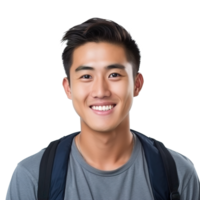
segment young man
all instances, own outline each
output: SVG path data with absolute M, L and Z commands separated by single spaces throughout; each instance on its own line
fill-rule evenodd
M 110 171 L 118 168 L 125 164 L 130 158 L 134 145 L 134 140 L 133 135 L 130 130 L 130 110 L 135 101 L 134 99 L 140 94 L 144 85 L 144 76 L 142 73 L 138 73 L 134 83 L 133 78 L 132 65 L 127 60 L 124 49 L 122 46 L 105 42 L 89 42 L 75 49 L 73 55 L 73 63 L 70 70 L 71 84 L 71 88 L 66 77 L 64 77 L 62 85 L 67 97 L 71 100 L 73 107 L 78 114 L 81 126 L 81 133 L 75 137 L 75 142 L 80 152 L 88 164 L 100 170 Z M 96 111 L 99 105 L 101 110 L 105 106 L 113 106 L 109 111 Z M 87 65 L 90 69 L 84 69 Z M 108 66 L 113 66 L 109 70 Z
M 144 82 L 142 74 L 138 72 L 140 63 L 140 52 L 135 42 L 124 28 L 114 22 L 98 18 L 94 18 L 74 27 L 67 31 L 62 41 L 68 41 L 62 56 L 63 62 L 67 77 L 63 79 L 63 86 L 68 98 L 73 102 L 74 109 L 80 117 L 81 129 L 80 133 L 74 137 L 69 158 L 64 199 L 69 200 L 152 200 L 154 199 L 146 160 L 142 145 L 135 133 L 130 128 L 130 119 L 129 114 L 133 101 L 133 97 L 138 96 L 142 88 Z M 7 200 L 36 200 L 38 188 L 39 174 L 40 163 L 45 150 L 44 149 L 39 152 L 19 162 L 13 174 L 7 193 Z M 199 179 L 193 164 L 188 158 L 172 150 L 168 149 L 175 162 L 177 170 L 179 182 L 179 186 L 178 190 L 181 200 L 200 200 L 200 188 Z

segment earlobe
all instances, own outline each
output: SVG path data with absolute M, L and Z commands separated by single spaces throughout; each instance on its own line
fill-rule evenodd
M 141 76 L 141 85 L 140 95 L 141 97 L 141 93 L 143 92 L 146 82 L 146 79 L 144 73 L 142 71 Z
M 140 91 L 141 91 L 144 81 L 142 74 L 138 73 L 135 79 L 134 88 L 134 96 L 138 96 Z
M 66 99 L 70 100 L 71 96 L 70 98 L 71 95 L 70 94 L 71 92 L 69 86 L 68 79 L 64 76 L 63 76 L 60 82 L 60 85 L 64 95 Z
M 140 95 L 139 95 L 140 97 L 142 92 L 143 92 L 145 84 L 146 84 L 146 79 L 144 74 L 142 71 L 141 75 L 141 79 L 140 90 Z

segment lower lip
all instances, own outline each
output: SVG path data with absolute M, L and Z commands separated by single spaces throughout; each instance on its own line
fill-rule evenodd
M 93 110 L 95 109 L 90 108 L 95 114 L 102 115 L 106 115 L 111 114 L 114 110 L 116 106 L 116 104 L 112 109 L 105 111 Z

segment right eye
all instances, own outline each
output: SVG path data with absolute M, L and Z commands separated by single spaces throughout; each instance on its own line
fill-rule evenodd
M 87 77 L 91 75 L 85 74 L 87 75 L 84 75 L 80 78 L 87 76 Z M 85 78 L 83 79 L 87 79 L 89 78 Z

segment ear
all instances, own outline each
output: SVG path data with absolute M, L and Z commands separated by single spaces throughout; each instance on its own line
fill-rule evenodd
M 134 96 L 138 96 L 141 89 L 142 89 L 144 81 L 142 74 L 138 73 L 137 74 L 135 78 L 134 89 Z
M 69 81 L 67 77 L 66 76 L 63 80 L 62 84 L 64 88 L 65 92 L 66 93 L 68 98 L 71 99 L 72 99 L 71 94 L 71 89 L 69 85 Z

